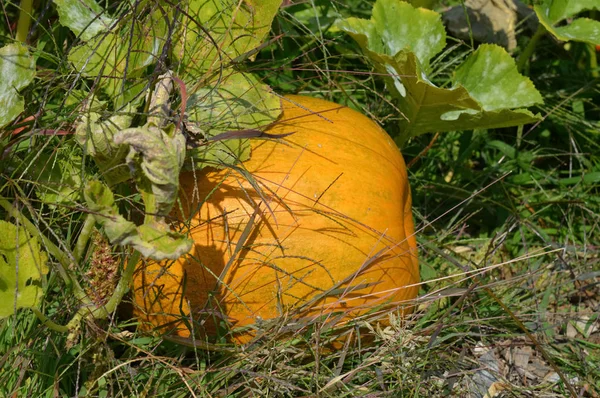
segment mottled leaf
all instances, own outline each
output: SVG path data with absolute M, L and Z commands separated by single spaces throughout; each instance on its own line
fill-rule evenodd
M 75 135 L 75 139 L 83 147 L 85 155 L 92 156 L 97 166 L 104 175 L 104 178 L 111 186 L 121 182 L 125 181 L 131 177 L 125 161 L 128 151 L 126 146 L 115 144 L 114 139 L 115 132 L 128 128 L 131 124 L 133 107 L 129 106 L 122 111 L 116 114 L 107 119 L 102 119 L 100 114 L 92 112 L 85 114 L 77 125 Z
M 5 221 L 0 220 L 0 319 L 8 316 L 14 313 L 16 309 L 36 307 L 43 294 L 41 283 L 42 276 L 48 272 L 47 261 L 47 255 L 42 250 L 36 237 L 32 237 L 24 228 Z
M 27 86 L 33 79 L 35 75 L 35 60 L 30 56 L 26 47 L 20 44 L 16 43 L 0 47 L 0 105 L 0 127 L 4 126 L 16 118 L 24 109 L 24 101 L 22 96 L 17 92 L 21 89 Z
M 153 126 L 130 128 L 117 132 L 114 137 L 115 144 L 128 146 L 129 150 L 127 157 L 127 162 L 134 175 L 142 173 L 136 178 L 143 178 L 150 184 L 153 204 L 146 204 L 146 211 L 154 212 L 163 217 L 168 214 L 177 198 L 179 186 L 179 174 L 185 158 L 186 142 L 182 134 L 173 130 L 171 135 L 164 130 Z M 142 188 L 147 185 L 142 182 Z
M 27 170 L 31 180 L 35 182 L 35 188 L 38 199 L 51 207 L 55 208 L 59 205 L 74 205 L 78 198 L 81 185 L 81 157 L 76 154 L 75 155 L 71 149 L 57 150 L 50 154 L 44 153 L 40 154 Z M 63 208 L 68 209 L 60 206 L 61 211 Z

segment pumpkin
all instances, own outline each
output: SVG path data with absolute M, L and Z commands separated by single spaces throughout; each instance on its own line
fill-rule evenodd
M 180 202 L 175 212 L 182 225 L 187 225 L 194 244 L 189 254 L 174 262 L 148 262 L 139 267 L 134 278 L 135 315 L 150 327 L 188 337 L 190 325 L 195 333 L 214 335 L 221 324 L 241 331 L 232 339 L 243 342 L 253 336 L 251 325 L 295 313 L 308 317 L 331 316 L 341 322 L 375 309 L 407 303 L 417 296 L 419 275 L 410 193 L 405 163 L 396 145 L 382 129 L 367 117 L 347 107 L 323 100 L 300 96 L 287 96 L 282 100 L 283 114 L 266 132 L 271 135 L 291 134 L 279 139 L 251 139 L 251 159 L 233 168 L 224 169 L 206 168 L 200 171 L 182 173 L 180 177 Z

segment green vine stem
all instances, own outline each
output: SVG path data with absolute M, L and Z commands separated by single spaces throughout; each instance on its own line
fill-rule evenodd
M 61 333 L 65 333 L 69 331 L 68 327 L 66 326 L 60 325 L 54 322 L 47 317 L 38 309 L 34 307 L 33 306 L 32 310 L 36 316 L 42 323 L 45 326 L 57 332 Z
M 593 78 L 598 78 L 600 75 L 598 68 L 598 65 L 596 51 L 596 46 L 593 44 L 587 44 L 586 48 L 588 53 L 590 72 Z
M 18 18 L 16 38 L 17 42 L 25 43 L 27 38 L 31 23 L 31 19 L 33 0 L 22 0 L 20 4 L 19 19 Z
M 545 27 L 540 23 L 535 33 L 530 40 L 526 47 L 523 51 L 519 56 L 516 63 L 518 71 L 521 72 L 533 54 L 538 43 L 541 38 L 545 35 L 547 31 Z
M 77 240 L 73 254 L 76 261 L 79 262 L 83 255 L 86 246 L 94 230 L 95 224 L 95 217 L 91 214 L 87 214 L 85 221 L 79 236 Z

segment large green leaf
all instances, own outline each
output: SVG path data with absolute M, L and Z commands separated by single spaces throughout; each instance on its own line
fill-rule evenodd
M 207 70 L 218 70 L 223 63 L 227 64 L 239 57 L 243 57 L 260 45 L 270 30 L 272 21 L 283 0 L 190 0 L 185 8 L 185 16 L 181 24 L 182 28 L 175 42 L 174 54 L 180 61 L 179 76 L 189 75 L 192 80 L 201 79 Z
M 107 237 L 112 244 L 121 245 L 130 245 L 146 257 L 157 260 L 168 259 L 176 259 L 188 252 L 193 244 L 185 235 L 170 231 L 166 224 L 159 223 L 145 224 L 137 226 L 120 215 L 114 201 L 114 197 L 109 188 L 98 181 L 91 181 L 84 190 L 84 196 L 88 206 L 95 216 L 97 222 L 102 226 Z
M 403 50 L 407 50 L 415 54 L 420 63 L 421 68 L 427 70 L 431 59 L 445 47 L 446 32 L 441 21 L 441 15 L 431 10 L 414 8 L 410 4 L 396 0 L 379 0 L 374 5 L 371 20 L 366 20 L 355 18 L 349 18 L 340 24 L 341 28 L 351 34 L 359 43 L 362 47 L 378 54 L 393 56 Z
M 445 35 L 439 15 L 429 10 L 415 9 L 410 4 L 394 0 L 377 0 L 370 21 L 350 17 L 337 25 L 352 36 L 361 46 L 378 71 L 386 76 L 387 86 L 399 100 L 399 105 L 404 117 L 401 123 L 401 135 L 395 139 L 402 146 L 410 137 L 429 132 L 504 127 L 534 122 L 540 118 L 525 109 L 517 109 L 542 102 L 541 96 L 529 80 L 518 73 L 514 61 L 501 47 L 493 45 L 482 45 L 457 69 L 450 88 L 441 88 L 434 85 L 426 74 L 430 59 L 445 46 Z
M 600 22 L 587 18 L 575 18 L 575 15 L 585 10 L 600 10 L 600 1 L 596 0 L 546 0 L 540 5 L 535 6 L 534 9 L 540 21 L 549 32 L 557 38 L 564 41 L 580 41 L 600 45 Z M 571 23 L 564 24 L 567 20 Z
M 58 205 L 68 205 L 73 206 L 79 197 L 79 193 L 81 186 L 81 172 L 82 158 L 67 146 L 65 148 L 57 149 L 50 154 L 44 153 L 39 154 L 27 169 L 31 180 L 35 183 L 36 192 L 38 199 L 47 205 L 54 208 Z M 58 211 L 71 211 L 71 209 L 63 206 L 61 206 Z
M 223 78 L 208 84 L 194 93 L 188 101 L 189 129 L 202 137 L 197 138 L 209 139 L 221 133 L 256 129 L 262 128 L 273 122 L 281 114 L 280 98 L 267 86 L 261 83 L 252 75 L 235 72 Z M 192 155 L 197 161 L 196 167 L 206 164 L 214 166 L 221 164 L 231 164 L 239 160 L 244 161 L 250 156 L 248 140 L 234 138 L 210 143 L 194 150 Z
M 0 220 L 0 319 L 14 313 L 16 309 L 36 307 L 43 293 L 41 282 L 42 276 L 48 272 L 47 261 L 47 255 L 41 250 L 40 245 L 36 237 L 32 237 L 24 228 L 5 221 Z
M 61 25 L 68 27 L 73 33 L 85 41 L 89 40 L 93 37 L 100 33 L 109 31 L 115 20 L 107 15 L 103 9 L 93 0 L 53 0 L 56 5 Z
M 69 59 L 77 71 L 83 75 L 91 78 L 98 79 L 98 83 L 115 102 L 116 108 L 128 102 L 146 88 L 147 79 L 140 79 L 146 67 L 156 61 L 161 53 L 166 40 L 167 32 L 164 19 L 160 13 L 156 12 L 140 19 L 129 16 L 125 18 L 111 30 L 95 36 L 88 41 L 74 48 L 69 55 Z
M 20 44 L 14 43 L 0 48 L 0 70 L 1 74 L 0 83 L 0 120 L 0 128 L 6 125 L 18 116 L 24 110 L 24 101 L 22 96 L 17 92 L 21 89 L 27 86 L 33 79 L 35 75 L 35 60 L 30 56 L 26 47 Z

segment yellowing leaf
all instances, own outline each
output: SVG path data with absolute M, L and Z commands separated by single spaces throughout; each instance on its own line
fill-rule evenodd
M 0 319 L 12 314 L 18 309 L 36 307 L 43 293 L 41 283 L 42 276 L 48 272 L 47 263 L 47 255 L 41 249 L 37 238 L 30 235 L 24 228 L 5 221 L 0 221 Z

